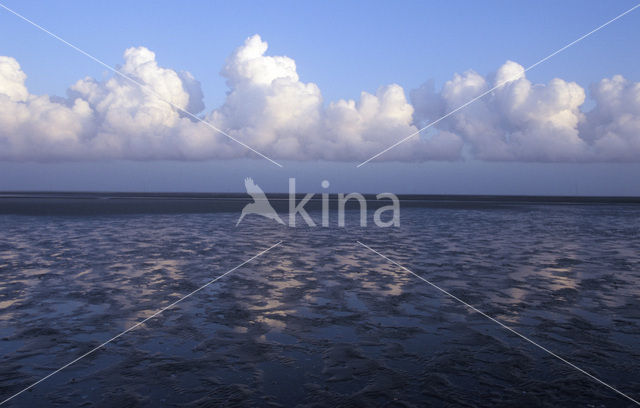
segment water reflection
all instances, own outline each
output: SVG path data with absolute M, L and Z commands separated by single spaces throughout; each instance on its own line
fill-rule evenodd
M 395 399 L 405 404 L 474 404 L 482 397 L 490 406 L 520 404 L 523 390 L 542 405 L 620 402 L 607 391 L 556 364 L 421 281 L 356 245 L 358 239 L 482 310 L 505 321 L 559 353 L 632 394 L 640 394 L 640 371 L 634 363 L 640 341 L 640 238 L 639 209 L 612 210 L 602 206 L 562 207 L 531 206 L 509 210 L 409 208 L 402 215 L 402 228 L 381 232 L 374 228 L 290 229 L 252 220 L 235 229 L 235 214 L 75 217 L 5 217 L 0 220 L 0 349 L 3 363 L 0 369 L 0 389 L 11 392 L 39 377 L 213 279 L 280 239 L 285 243 L 275 251 L 248 264 L 105 348 L 94 358 L 70 368 L 23 397 L 20 403 L 35 405 L 63 400 L 72 405 L 89 401 L 95 405 L 144 405 L 146 394 L 170 404 L 227 403 L 231 395 L 240 404 L 277 403 L 291 405 L 330 400 L 337 404 L 379 405 Z

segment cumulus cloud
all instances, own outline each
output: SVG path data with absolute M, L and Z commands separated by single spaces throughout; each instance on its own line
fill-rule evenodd
M 65 104 L 56 102 L 47 96 L 30 95 L 24 84 L 26 76 L 21 70 L 17 61 L 9 57 L 0 57 L 0 158 L 6 159 L 19 158 L 32 158 L 67 157 L 78 153 L 77 149 L 79 142 L 82 138 L 87 124 L 91 121 L 91 109 L 87 101 L 79 99 Z
M 209 121 L 238 139 L 272 157 L 297 160 L 314 159 L 337 160 L 358 160 L 367 155 L 375 154 L 396 141 L 398 137 L 413 133 L 418 130 L 412 123 L 413 108 L 408 102 L 403 89 L 395 84 L 379 88 L 375 95 L 363 91 L 359 101 L 343 100 L 332 102 L 325 106 L 320 89 L 316 84 L 300 82 L 294 59 L 282 56 L 266 56 L 267 44 L 257 35 L 250 38 L 229 57 L 222 72 L 230 89 L 224 105 L 206 117 Z M 460 139 L 456 136 L 449 138 L 435 138 L 431 140 L 414 139 L 389 154 L 388 158 L 423 159 L 433 158 L 454 159 L 458 157 L 462 144 Z
M 145 91 L 137 85 L 119 76 L 101 82 L 90 78 L 81 79 L 69 88 L 67 98 L 54 98 L 29 94 L 24 85 L 26 77 L 15 60 L 6 56 L 0 59 L 0 158 L 46 160 L 100 158 L 180 158 L 180 140 L 188 128 L 194 126 L 193 122 L 180 116 L 177 110 L 156 96 Z M 153 53 L 145 48 L 129 48 L 124 54 L 125 62 L 121 71 L 150 88 L 163 99 L 183 108 L 190 105 L 192 95 L 187 92 L 186 82 L 174 71 L 158 67 Z
M 591 93 L 596 104 L 595 108 L 588 114 L 586 120 L 581 125 L 581 134 L 593 147 L 595 157 L 602 160 L 636 161 L 640 159 L 640 83 L 629 81 L 618 74 L 610 79 L 606 78 L 591 87 Z
M 597 106 L 588 112 L 581 110 L 586 98 L 585 90 L 574 82 L 569 82 L 556 78 L 545 84 L 534 84 L 524 76 L 524 67 L 508 60 L 496 73 L 485 77 L 473 71 L 457 74 L 443 85 L 442 90 L 436 91 L 431 81 L 411 92 L 412 102 L 416 109 L 415 118 L 417 123 L 424 124 L 437 119 L 477 96 L 499 85 L 504 84 L 489 94 L 437 124 L 436 131 L 452 133 L 461 137 L 466 147 L 465 151 L 468 156 L 485 160 L 558 161 L 562 162 L 640 160 L 640 85 L 618 76 L 604 80 L 592 87 L 591 94 Z
M 500 84 L 504 84 L 488 95 L 456 113 L 439 124 L 438 128 L 459 135 L 469 147 L 471 156 L 481 159 L 490 160 L 562 161 L 582 160 L 587 156 L 589 145 L 579 136 L 578 125 L 584 118 L 584 114 L 579 110 L 585 99 L 585 92 L 578 84 L 555 78 L 547 84 L 532 84 L 523 74 L 524 67 L 509 60 L 491 77 L 484 77 L 472 71 L 454 75 L 453 79 L 446 82 L 440 92 L 436 93 L 432 84 L 425 85 L 412 93 L 414 104 L 419 108 L 416 114 L 417 120 L 424 122 L 437 119 L 473 98 Z
M 455 75 L 437 91 L 431 81 L 410 93 L 410 102 L 401 86 L 394 84 L 382 86 L 374 93 L 362 92 L 358 100 L 325 101 L 317 84 L 301 82 L 294 59 L 284 56 L 268 56 L 268 44 L 257 35 L 249 38 L 229 56 L 221 72 L 229 87 L 224 104 L 209 112 L 204 112 L 203 96 L 199 81 L 190 74 L 159 66 L 152 51 L 141 46 L 125 50 L 121 72 L 144 85 L 145 89 L 118 75 L 100 81 L 89 77 L 79 80 L 69 88 L 64 98 L 30 94 L 25 85 L 26 76 L 15 59 L 0 56 L 0 160 L 74 160 L 116 158 L 139 160 L 162 159 L 196 160 L 218 158 L 256 157 L 252 152 L 181 111 L 199 115 L 206 122 L 274 159 L 359 161 L 368 158 L 494 86 L 506 81 L 505 85 L 429 129 L 381 156 L 382 160 L 454 160 L 470 157 L 486 160 L 566 161 L 640 159 L 640 86 L 619 76 L 603 80 L 591 88 L 596 107 L 584 114 L 585 91 L 576 83 L 555 79 L 546 84 L 533 84 L 525 77 L 519 64 L 509 61 L 491 75 L 483 76 L 473 71 Z

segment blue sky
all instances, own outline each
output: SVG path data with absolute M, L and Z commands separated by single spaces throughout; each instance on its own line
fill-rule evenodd
M 340 2 L 190 2 L 183 6 L 172 2 L 95 2 L 67 1 L 59 4 L 8 0 L 3 3 L 111 65 L 123 64 L 123 50 L 133 46 L 143 46 L 155 52 L 158 65 L 178 71 L 188 70 L 201 84 L 206 113 L 223 105 L 229 89 L 220 73 L 231 53 L 255 33 L 270 45 L 266 55 L 287 56 L 295 61 L 300 82 L 316 84 L 321 91 L 324 105 L 340 99 L 359 99 L 362 91 L 374 94 L 380 86 L 396 83 L 408 94 L 430 79 L 438 90 L 456 74 L 471 69 L 483 76 L 490 76 L 508 60 L 527 66 L 634 5 L 634 1 L 558 1 Z M 284 191 L 287 176 L 299 176 L 301 190 L 318 190 L 321 179 L 330 179 L 333 190 L 384 191 L 419 193 L 640 195 L 640 183 L 632 177 L 640 168 L 636 160 L 589 160 L 578 163 L 555 162 L 529 163 L 525 160 L 487 161 L 475 158 L 451 161 L 438 160 L 372 163 L 355 170 L 356 160 L 325 161 L 283 159 L 284 169 L 276 168 L 265 160 L 214 158 L 202 161 L 76 159 L 70 160 L 4 160 L 0 162 L 0 189 L 218 191 L 241 191 L 243 176 L 252 176 L 269 190 Z M 635 43 L 640 31 L 640 10 L 637 10 L 529 72 L 526 78 L 535 84 L 546 84 L 554 78 L 576 83 L 586 91 L 587 99 L 580 109 L 589 110 L 595 105 L 590 96 L 590 85 L 618 74 L 632 82 L 640 82 L 640 56 Z M 14 57 L 27 75 L 26 84 L 30 94 L 65 95 L 69 86 L 88 75 L 99 80 L 110 77 L 104 68 L 5 11 L 0 10 L 0 55 Z M 404 136 L 395 134 L 388 144 Z

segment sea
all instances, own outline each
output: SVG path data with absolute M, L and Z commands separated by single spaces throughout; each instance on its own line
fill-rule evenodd
M 339 225 L 334 201 L 329 210 L 329 227 L 321 226 L 321 200 L 313 200 L 306 208 L 318 225 L 311 227 L 299 219 L 295 228 L 252 214 L 236 226 L 241 210 L 251 199 L 243 194 L 49 193 L 0 193 L 0 399 L 9 407 L 215 407 L 219 406 L 330 407 L 628 407 L 640 398 L 640 199 L 614 197 L 400 196 L 400 226 L 383 228 L 372 222 L 377 200 L 370 195 L 366 226 L 361 226 L 358 206 L 347 207 L 344 227 Z M 274 207 L 287 220 L 287 196 L 270 195 Z

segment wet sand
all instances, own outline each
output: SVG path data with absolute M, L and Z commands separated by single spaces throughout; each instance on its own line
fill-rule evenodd
M 8 406 L 410 406 L 632 406 L 631 402 L 453 300 L 356 243 L 363 242 L 631 396 L 640 398 L 640 205 L 549 205 L 528 203 L 505 207 L 480 205 L 461 208 L 403 207 L 400 229 L 355 228 L 357 213 L 349 213 L 346 228 L 289 228 L 255 217 L 235 228 L 237 212 L 194 214 L 130 214 L 83 216 L 0 216 L 0 396 L 4 399 L 282 239 L 283 244 L 11 401 Z

